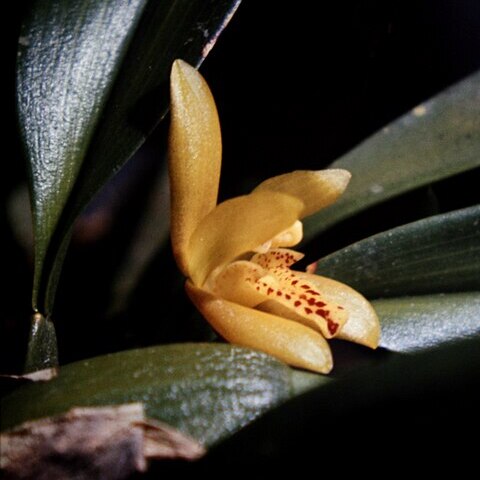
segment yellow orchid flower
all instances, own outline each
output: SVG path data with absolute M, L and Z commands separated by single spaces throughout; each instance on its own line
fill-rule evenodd
M 217 198 L 221 161 L 221 132 L 214 99 L 203 77 L 191 65 L 176 59 L 171 72 L 171 122 L 169 140 L 169 168 L 171 188 L 171 234 L 174 256 L 179 267 L 187 278 L 186 291 L 192 301 L 217 332 L 229 342 L 263 351 L 293 366 L 327 374 L 333 367 L 331 352 L 326 339 L 335 337 L 356 342 L 374 348 L 378 345 L 380 329 L 378 319 L 369 302 L 352 288 L 331 279 L 290 269 L 304 254 L 288 249 L 302 240 L 302 218 L 330 205 L 343 193 L 350 179 L 350 173 L 340 169 L 316 171 L 297 171 L 266 180 L 249 194 L 231 199 L 217 205 Z

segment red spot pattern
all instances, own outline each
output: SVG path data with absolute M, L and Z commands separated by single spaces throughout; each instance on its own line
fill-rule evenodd
M 298 285 L 300 280 L 295 271 L 290 270 L 288 267 L 299 259 L 287 251 L 280 251 L 275 249 L 263 254 L 255 254 L 253 261 L 259 265 L 265 268 L 274 279 L 274 284 L 263 282 L 257 282 L 257 290 L 267 296 L 275 295 L 275 300 L 305 318 L 315 319 L 324 335 L 328 338 L 335 335 L 340 328 L 340 324 L 331 313 L 332 308 L 336 310 L 343 310 L 342 306 L 331 305 L 327 308 L 327 302 L 320 301 L 321 293 L 308 283 L 302 283 Z M 288 293 L 285 291 L 288 287 Z
M 335 335 L 336 334 L 339 327 L 339 324 L 332 321 L 333 320 L 327 319 L 327 323 L 329 332 L 333 335 Z
M 339 325 L 338 323 L 333 321 L 330 317 L 330 311 L 325 309 L 318 309 L 317 311 L 316 309 L 316 314 L 320 316 L 326 320 L 327 322 L 327 327 L 330 333 L 333 335 L 338 331 Z
M 278 266 L 284 268 L 288 268 L 299 260 L 304 256 L 297 252 L 282 248 L 275 248 L 277 249 L 272 249 L 265 253 L 261 254 L 256 254 L 251 260 L 265 268 L 272 268 Z

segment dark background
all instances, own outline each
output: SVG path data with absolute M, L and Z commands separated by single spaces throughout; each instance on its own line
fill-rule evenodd
M 296 168 L 318 168 L 329 163 L 388 122 L 480 66 L 480 2 L 475 0 L 363 1 L 314 2 L 298 1 L 282 6 L 282 2 L 245 0 L 202 68 L 218 102 L 224 135 L 228 189 L 223 192 L 224 197 L 243 192 L 253 169 L 269 176 Z
M 246 192 L 262 179 L 294 169 L 318 169 L 324 167 L 391 120 L 480 67 L 480 4 L 479 0 L 359 1 L 318 2 L 303 1 L 289 2 L 244 0 L 234 17 L 201 69 L 215 95 L 221 120 L 224 142 L 224 161 L 220 194 L 222 199 Z M 120 349 L 156 343 L 211 338 L 211 333 L 186 301 L 172 302 L 176 296 L 183 298 L 182 281 L 177 273 L 167 246 L 157 255 L 135 292 L 129 307 L 115 316 L 107 315 L 111 285 L 148 195 L 154 175 L 162 166 L 166 125 L 164 121 L 141 152 L 129 163 L 128 170 L 116 179 L 117 197 L 104 192 L 89 211 L 108 211 L 110 216 L 101 232 L 86 239 L 80 233 L 74 238 L 66 263 L 54 315 L 59 337 L 61 361 L 65 362 Z M 17 31 L 23 7 L 18 5 L 9 12 L 3 61 L 5 86 L 2 90 L 5 123 L 3 130 L 3 169 L 0 178 L 0 231 L 2 246 L 0 259 L 6 288 L 2 288 L 0 318 L 0 371 L 19 370 L 25 350 L 30 310 L 31 273 L 31 255 L 19 245 L 8 220 L 6 202 L 27 177 L 17 135 L 14 100 L 14 71 Z M 432 190 L 422 189 L 374 211 L 365 227 L 366 217 L 339 226 L 324 237 L 321 248 L 310 246 L 311 259 L 365 235 L 433 212 L 427 199 L 432 197 Z M 433 192 L 437 209 L 446 210 L 478 202 L 477 185 L 479 171 L 440 183 Z M 405 204 L 416 207 L 406 215 Z M 159 295 L 160 285 L 167 294 Z

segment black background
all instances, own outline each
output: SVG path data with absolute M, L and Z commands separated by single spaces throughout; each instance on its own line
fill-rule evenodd
M 227 196 L 243 192 L 253 170 L 263 170 L 267 176 L 294 168 L 318 168 L 329 163 L 388 122 L 480 66 L 480 3 L 474 0 L 362 1 L 317 2 L 299 1 L 291 3 L 245 0 L 202 68 L 219 106 L 225 141 L 226 187 L 222 195 Z

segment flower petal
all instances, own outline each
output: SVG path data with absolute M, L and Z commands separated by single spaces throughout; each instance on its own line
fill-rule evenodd
M 220 204 L 203 219 L 191 237 L 188 252 L 188 270 L 195 285 L 202 285 L 206 278 L 214 269 L 231 261 L 240 255 L 253 250 L 289 227 L 296 221 L 303 208 L 303 203 L 296 198 L 277 192 L 266 191 L 258 192 L 228 200 Z
M 212 293 L 229 301 L 248 307 L 254 307 L 265 300 L 265 295 L 256 290 L 255 285 L 258 280 L 269 273 L 259 265 L 248 261 L 240 260 L 231 263 L 222 268 L 219 272 L 209 276 L 204 286 Z
M 349 314 L 348 320 L 343 326 L 336 338 L 350 341 L 364 345 L 374 349 L 378 347 L 380 335 L 380 325 L 378 317 L 371 304 L 360 293 L 348 286 L 340 282 L 324 277 L 312 274 L 301 272 L 296 272 L 301 278 L 306 280 L 313 284 L 322 293 L 323 297 L 330 301 L 335 302 L 345 307 Z
M 293 366 L 303 368 L 321 373 L 329 373 L 333 364 L 330 349 L 325 339 L 318 333 L 309 328 L 294 322 L 230 302 L 215 296 L 195 286 L 188 280 L 186 286 L 187 293 L 195 305 L 219 334 L 232 343 L 263 351 Z
M 297 245 L 302 240 L 303 236 L 303 225 L 301 221 L 297 220 L 292 226 L 276 235 L 270 242 L 270 248 L 285 247 L 289 247 Z
M 171 197 L 171 233 L 173 250 L 177 263 L 184 274 L 188 275 L 186 264 L 186 250 L 190 236 L 203 218 L 216 207 L 221 161 L 221 132 L 215 102 L 206 82 L 194 68 L 181 60 L 176 60 L 173 65 L 171 75 L 171 123 L 169 137 L 169 166 Z
M 275 191 L 285 193 L 294 196 L 302 201 L 305 206 L 300 218 L 306 217 L 322 209 L 335 202 L 340 195 L 344 192 L 350 180 L 351 175 L 347 170 L 339 169 L 328 169 L 316 171 L 296 171 L 267 179 L 255 188 L 254 191 Z

